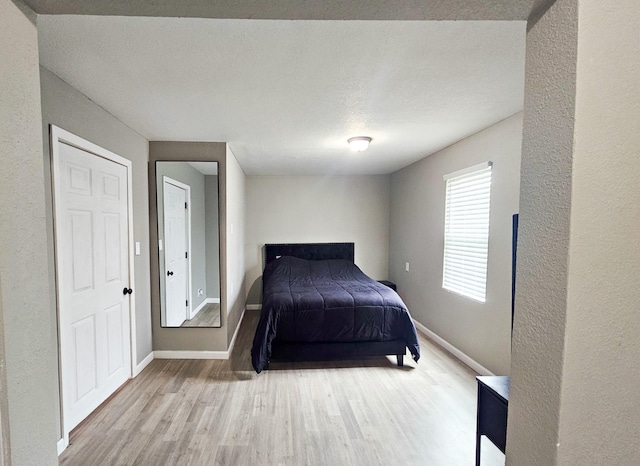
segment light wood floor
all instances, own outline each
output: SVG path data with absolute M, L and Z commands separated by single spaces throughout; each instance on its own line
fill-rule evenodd
M 210 303 L 205 306 L 193 319 L 185 321 L 180 327 L 220 327 L 220 303 Z
M 405 356 L 405 367 L 397 367 L 393 357 L 356 362 L 290 363 L 272 363 L 272 369 L 258 375 L 251 369 L 249 352 L 259 312 L 247 311 L 230 360 L 155 360 L 137 377 L 94 413 L 72 433 L 70 446 L 60 457 L 60 465 L 162 465 L 166 464 L 205 465 L 473 465 L 475 452 L 476 385 L 473 372 L 426 339 L 421 337 L 422 357 L 418 364 Z M 504 457 L 489 441 L 483 440 L 483 466 L 504 465 Z

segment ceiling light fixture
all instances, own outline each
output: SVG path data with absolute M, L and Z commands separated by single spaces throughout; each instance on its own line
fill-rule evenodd
M 361 152 L 367 149 L 372 139 L 371 137 L 361 136 L 356 137 L 352 137 L 347 141 L 351 149 L 356 152 Z

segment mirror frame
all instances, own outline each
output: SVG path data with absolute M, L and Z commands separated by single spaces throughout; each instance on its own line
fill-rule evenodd
M 228 148 L 226 142 L 148 141 L 147 184 L 146 189 L 142 183 L 136 185 L 147 191 L 146 200 L 149 204 L 149 232 L 148 257 L 143 257 L 144 265 L 149 264 L 151 281 L 147 276 L 148 272 L 142 274 L 140 280 L 147 282 L 151 289 L 150 315 L 141 314 L 140 319 L 151 318 L 151 337 L 152 347 L 139 349 L 140 354 L 152 351 L 155 357 L 173 358 L 212 357 L 223 357 L 227 354 L 232 337 L 229 333 L 229 318 L 235 319 L 236 309 L 230 309 L 228 294 L 227 227 L 227 164 Z M 174 328 L 164 328 L 160 326 L 159 291 L 159 281 L 155 278 L 158 271 L 156 201 L 155 176 L 155 161 L 217 161 L 219 165 L 220 240 L 221 294 L 221 328 L 196 328 L 192 329 Z M 137 195 L 143 196 L 142 192 L 133 192 Z

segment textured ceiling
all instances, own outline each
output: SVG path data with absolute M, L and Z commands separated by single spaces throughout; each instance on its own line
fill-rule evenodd
M 150 140 L 227 141 L 247 174 L 389 174 L 523 109 L 525 21 L 287 21 L 39 15 L 40 63 Z M 360 134 L 374 138 L 369 150 L 361 154 L 350 153 L 345 140 Z
M 39 14 L 72 14 L 95 15 L 135 16 L 197 17 L 208 18 L 244 19 L 337 20 L 527 20 L 532 12 L 554 1 L 550 0 L 268 0 L 152 0 L 22 0 Z

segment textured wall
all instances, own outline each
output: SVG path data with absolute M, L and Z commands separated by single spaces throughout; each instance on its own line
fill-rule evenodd
M 366 274 L 376 279 L 386 279 L 388 272 L 389 224 L 389 176 L 248 176 L 247 181 L 247 201 L 246 262 L 248 290 L 248 303 L 259 303 L 261 299 L 261 279 L 263 267 L 263 247 L 265 243 L 340 242 L 355 242 L 355 262 Z
M 1 279 L 0 282 L 0 465 L 10 464 L 11 459 L 9 450 L 10 446 L 9 427 L 9 401 L 7 395 L 6 357 L 4 341 L 4 315 L 2 294 Z
M 576 54 L 577 42 L 577 0 L 558 0 L 528 32 L 527 41 L 523 148 L 521 165 L 520 210 L 516 302 L 512 356 L 507 457 L 507 463 L 517 465 L 551 465 L 556 463 L 556 445 L 558 433 L 567 293 L 571 197 Z
M 580 0 L 578 12 L 578 42 L 576 108 L 571 216 L 571 232 L 563 381 L 561 400 L 558 465 L 640 465 L 640 372 L 638 368 L 640 360 L 640 239 L 640 102 L 640 35 L 638 31 L 640 4 L 634 0 L 620 0 L 613 4 L 596 0 Z
M 227 347 L 226 312 L 221 313 L 221 328 L 164 328 L 160 327 L 158 254 L 157 215 L 157 208 L 154 201 L 150 206 L 149 223 L 150 232 L 151 272 L 151 299 L 153 338 L 153 347 L 154 351 L 163 350 L 186 351 L 225 351 Z M 224 290 L 226 283 L 227 257 L 225 224 L 226 220 L 226 143 L 212 142 L 166 142 L 150 141 L 149 146 L 149 195 L 151 199 L 156 199 L 155 172 L 155 162 L 163 160 L 168 161 L 218 161 L 220 192 L 220 265 L 222 273 L 221 280 L 221 309 L 225 309 L 226 297 Z
M 511 243 L 512 215 L 518 212 L 519 180 L 523 114 L 519 113 L 414 164 L 392 175 L 390 221 L 390 279 L 397 283 L 399 292 L 407 304 L 414 318 L 476 361 L 496 374 L 508 374 L 510 362 L 511 298 Z M 493 160 L 486 303 L 480 303 L 442 289 L 442 272 L 444 237 L 445 175 L 489 160 Z M 405 271 L 405 262 L 410 262 L 410 272 Z
M 42 150 L 42 136 L 37 38 L 37 33 L 33 15 L 28 17 L 10 0 L 0 0 L 0 149 L 0 273 L 4 352 L 0 365 L 4 370 L 6 382 L 0 378 L 0 395 L 2 399 L 2 416 L 3 440 L 10 440 L 3 447 L 13 465 L 52 465 L 58 463 L 56 453 L 56 398 L 57 374 L 55 310 L 50 298 L 47 233 Z

